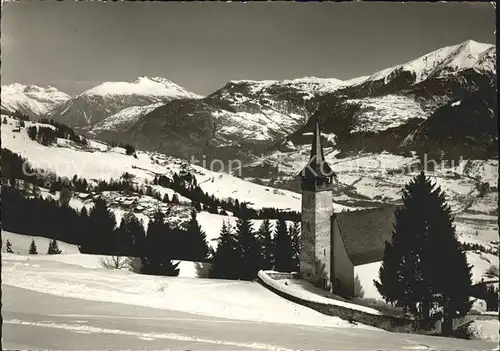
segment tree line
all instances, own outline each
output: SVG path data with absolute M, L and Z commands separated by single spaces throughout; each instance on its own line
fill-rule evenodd
M 234 216 L 255 219 L 275 219 L 282 218 L 295 222 L 300 220 L 300 213 L 296 211 L 283 211 L 279 209 L 267 207 L 257 210 L 248 207 L 246 203 L 238 200 L 222 200 L 205 192 L 199 187 L 195 176 L 190 173 L 180 175 L 176 173 L 170 178 L 163 175 L 154 177 L 153 184 L 174 190 L 176 192 L 170 200 L 167 194 L 163 195 L 158 191 L 149 186 L 144 187 L 133 183 L 133 175 L 126 172 L 118 179 L 100 180 L 95 184 L 91 184 L 85 179 L 75 175 L 70 179 L 66 177 L 58 177 L 55 173 L 45 170 L 35 171 L 26 159 L 6 148 L 2 148 L 2 164 L 3 170 L 2 179 L 7 180 L 24 179 L 38 188 L 45 187 L 53 194 L 64 189 L 84 193 L 94 192 L 99 193 L 106 191 L 120 191 L 150 196 L 162 202 L 177 204 L 181 203 L 177 193 L 191 200 L 196 210 L 223 215 L 227 215 L 230 211 Z
M 273 235 L 269 219 L 265 219 L 256 231 L 249 218 L 238 218 L 235 229 L 231 228 L 229 223 L 224 222 L 219 235 L 217 248 L 213 255 L 212 263 L 209 272 L 209 277 L 221 279 L 233 279 L 252 280 L 256 278 L 259 270 L 276 270 L 282 272 L 298 272 L 300 263 L 300 225 L 296 222 L 288 227 L 284 218 L 282 217 L 277 220 Z
M 225 222 L 222 228 L 217 250 L 213 251 L 208 244 L 205 234 L 198 222 L 196 209 L 192 209 L 190 219 L 184 227 L 173 227 L 164 220 L 169 215 L 156 210 L 145 231 L 144 225 L 132 212 L 127 213 L 118 226 L 115 216 L 104 199 L 98 198 L 90 210 L 84 207 L 79 211 L 69 207 L 68 195 L 61 192 L 59 200 L 45 199 L 38 196 L 25 197 L 17 182 L 12 187 L 10 184 L 4 188 L 2 209 L 4 217 L 3 226 L 5 230 L 50 238 L 78 245 L 81 253 L 92 254 L 139 257 L 141 261 L 141 272 L 147 274 L 176 275 L 176 267 L 172 260 L 184 260 L 200 262 L 212 262 L 209 277 L 231 279 L 255 279 L 259 269 L 272 269 L 289 272 L 299 270 L 299 244 L 300 226 L 296 223 L 288 227 L 284 218 L 278 219 L 273 236 L 270 220 L 264 220 L 259 229 L 254 231 L 250 218 L 239 218 L 234 232 Z M 29 222 L 18 213 L 30 213 Z
M 125 149 L 127 155 L 136 155 L 136 151 L 135 146 L 129 143 L 124 143 L 120 142 L 120 143 L 115 140 L 114 140 L 109 143 L 109 145 L 112 147 L 120 147 Z
M 274 208 L 264 208 L 257 210 L 249 207 L 245 202 L 241 202 L 237 199 L 233 200 L 229 199 L 227 200 L 217 199 L 214 195 L 210 195 L 202 190 L 197 181 L 196 176 L 188 172 L 184 172 L 180 175 L 176 171 L 171 178 L 163 175 L 154 177 L 153 184 L 172 189 L 181 195 L 191 200 L 194 207 L 198 210 L 204 210 L 210 213 L 226 215 L 230 212 L 237 217 L 253 219 L 275 219 L 282 218 L 293 221 L 300 221 L 300 213 L 296 211 L 284 211 Z
M 38 125 L 30 126 L 27 130 L 28 135 L 30 139 L 35 140 L 42 144 L 46 146 L 51 145 L 57 142 L 57 138 L 67 139 L 81 145 L 87 145 L 88 143 L 86 138 L 75 133 L 72 128 L 62 123 L 57 122 L 53 120 L 49 120 L 44 118 L 38 121 L 43 124 L 52 125 L 54 128 Z
M 24 196 L 24 192 L 16 181 L 15 185 L 8 183 L 3 186 L 2 205 L 3 228 L 8 231 L 46 237 L 78 245 L 82 253 L 112 255 L 134 256 L 139 257 L 143 255 L 145 231 L 144 226 L 133 213 L 127 213 L 118 226 L 116 219 L 103 198 L 98 198 L 90 210 L 84 207 L 79 211 L 69 206 L 68 194 L 61 192 L 58 201 L 51 198 L 45 199 L 37 195 L 28 197 Z M 205 233 L 201 229 L 196 219 L 196 214 L 193 210 L 191 218 L 186 227 L 172 228 L 166 224 L 162 229 L 165 237 L 168 237 L 168 245 L 164 247 L 166 257 L 181 260 L 204 261 L 209 258 L 198 249 L 203 246 L 208 250 Z M 24 213 L 30 216 L 29 220 L 19 215 Z M 157 218 L 159 213 L 152 217 Z

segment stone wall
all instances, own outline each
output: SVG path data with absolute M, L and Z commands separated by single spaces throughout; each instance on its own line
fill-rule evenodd
M 259 277 L 258 280 L 261 284 L 278 295 L 290 301 L 310 308 L 326 315 L 335 316 L 350 321 L 372 326 L 393 332 L 403 332 L 408 333 L 412 332 L 413 320 L 400 318 L 399 317 L 384 315 L 376 315 L 361 311 L 350 309 L 342 306 L 309 301 L 289 294 L 279 290 L 266 283 Z M 293 274 L 266 272 L 264 273 L 272 278 L 277 277 L 278 281 L 280 279 L 294 278 Z

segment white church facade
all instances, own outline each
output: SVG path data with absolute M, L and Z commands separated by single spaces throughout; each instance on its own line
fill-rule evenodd
M 382 260 L 386 240 L 390 242 L 394 223 L 394 214 L 395 206 L 389 206 L 358 211 L 334 213 L 333 208 L 333 181 L 335 174 L 325 159 L 321 142 L 321 135 L 319 122 L 315 121 L 310 160 L 299 175 L 301 179 L 302 199 L 301 232 L 301 248 L 300 273 L 304 279 L 312 281 L 317 280 L 317 270 L 324 270 L 324 280 L 322 284 L 331 291 L 337 294 L 345 296 L 354 296 L 355 286 L 355 279 L 354 266 L 375 262 Z

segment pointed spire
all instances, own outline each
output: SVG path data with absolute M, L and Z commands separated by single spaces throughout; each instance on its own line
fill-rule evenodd
M 330 178 L 335 175 L 333 171 L 325 159 L 324 153 L 321 142 L 321 133 L 319 119 L 316 115 L 314 118 L 314 129 L 312 142 L 311 147 L 310 160 L 300 174 L 304 178 Z
M 318 162 L 319 160 L 320 162 L 324 160 L 324 154 L 323 149 L 321 143 L 321 133 L 319 124 L 319 120 L 316 116 L 315 118 L 314 125 L 314 129 L 310 159 L 313 159 L 315 156 Z

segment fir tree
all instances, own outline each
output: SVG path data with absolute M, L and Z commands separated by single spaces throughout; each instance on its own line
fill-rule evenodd
M 251 220 L 247 218 L 240 218 L 237 220 L 236 231 L 236 237 L 241 255 L 238 266 L 239 270 L 239 278 L 245 280 L 252 280 L 256 278 L 261 265 L 260 260 L 260 255 L 259 244 L 253 229 Z
M 6 253 L 14 253 L 13 251 L 11 242 L 7 239 L 6 244 Z
M 143 253 L 141 257 L 141 273 L 144 274 L 154 275 L 175 276 L 179 275 L 179 262 L 175 264 L 171 262 L 172 253 L 172 249 L 168 247 L 167 239 L 170 229 L 164 220 L 164 214 L 158 210 L 150 221 L 148 225 L 147 233 Z
M 163 198 L 163 202 L 166 203 L 170 203 L 170 198 L 169 200 L 168 194 L 165 194 Z
M 116 231 L 116 237 L 117 247 L 116 254 L 120 256 L 138 256 L 142 251 L 145 239 L 145 233 L 143 224 L 132 212 L 128 212 L 123 218 L 118 229 Z
M 100 254 L 111 254 L 115 251 L 114 234 L 116 223 L 114 214 L 109 210 L 105 200 L 99 197 L 90 211 L 86 228 L 87 232 L 85 233 L 84 242 L 81 248 L 81 253 Z
M 293 245 L 292 240 L 288 231 L 286 222 L 283 217 L 280 217 L 277 222 L 276 227 L 274 238 L 274 244 L 275 270 L 282 272 L 290 272 L 295 271 L 293 255 L 294 257 L 293 249 Z
M 457 238 L 451 210 L 441 189 L 433 184 L 432 189 L 428 197 L 426 217 L 427 227 L 427 242 L 424 246 L 422 261 L 424 268 L 424 278 L 430 280 L 433 298 L 443 318 L 442 331 L 447 336 L 452 330 L 452 319 L 465 316 L 473 305 L 469 298 L 472 282 L 471 266 L 468 265 L 466 256 Z M 422 171 L 419 177 L 430 183 Z
M 468 296 L 470 291 L 471 281 L 470 268 L 467 264 L 465 255 L 461 249 L 456 237 L 451 211 L 440 188 L 435 186 L 422 172 L 403 188 L 403 206 L 396 210 L 395 215 L 396 222 L 391 242 L 386 242 L 383 262 L 379 272 L 380 282 L 375 281 L 376 287 L 386 301 L 400 307 L 416 316 L 419 322 L 419 327 L 427 329 L 432 326 L 430 322 L 441 314 L 444 319 L 443 330 L 445 334 L 449 331 L 452 319 L 466 314 L 471 306 Z M 439 314 L 434 314 L 434 310 L 440 310 Z
M 172 201 L 171 202 L 172 204 L 176 204 L 176 205 L 180 204 L 179 198 L 176 192 L 172 197 Z
M 50 241 L 48 248 L 47 254 L 60 254 L 63 252 L 59 249 L 57 241 L 54 239 Z
M 261 257 L 261 269 L 268 270 L 273 269 L 274 259 L 274 251 L 272 238 L 271 233 L 271 227 L 269 219 L 265 219 L 262 223 L 258 231 L 258 239 L 260 247 Z
M 191 212 L 191 217 L 184 235 L 186 239 L 186 245 L 189 249 L 188 257 L 184 257 L 184 259 L 195 261 L 205 261 L 208 259 L 209 251 L 209 246 L 207 241 L 205 232 L 202 229 L 197 220 L 197 213 L 194 208 Z
M 34 239 L 33 239 L 30 245 L 29 252 L 29 254 L 38 254 L 37 247 L 35 243 Z
M 209 278 L 226 279 L 238 279 L 239 275 L 238 265 L 241 256 L 238 244 L 229 226 L 225 221 L 223 224 L 218 240 L 218 245 L 216 250 L 213 255 L 212 264 L 209 271 Z

